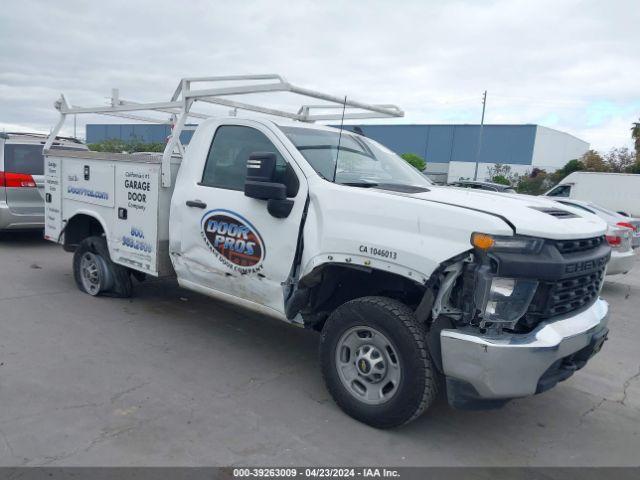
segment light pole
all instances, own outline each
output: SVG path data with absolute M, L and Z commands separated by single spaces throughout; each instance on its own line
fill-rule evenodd
M 475 162 L 474 181 L 478 180 L 477 179 L 478 171 L 479 157 L 481 149 L 482 143 L 483 128 L 484 122 L 486 102 L 487 95 L 487 91 L 485 89 L 483 96 L 483 103 L 482 114 L 479 133 Z

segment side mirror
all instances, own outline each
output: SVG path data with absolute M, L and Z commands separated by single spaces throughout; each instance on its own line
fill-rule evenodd
M 284 183 L 276 182 L 276 162 L 277 158 L 274 153 L 264 152 L 256 152 L 251 154 L 247 162 L 247 172 L 244 189 L 245 196 L 261 200 L 267 200 L 267 210 L 274 218 L 286 218 L 290 213 L 294 204 L 293 200 L 287 199 L 287 188 Z
M 251 154 L 247 162 L 247 171 L 244 190 L 245 196 L 258 199 L 265 200 L 275 199 L 280 200 L 286 199 L 286 185 L 274 182 L 276 162 L 276 156 L 274 153 L 262 152 L 256 152 Z

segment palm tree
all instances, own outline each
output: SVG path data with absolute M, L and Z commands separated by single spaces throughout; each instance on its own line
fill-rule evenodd
M 636 154 L 640 156 L 640 120 L 639 122 L 635 122 L 633 123 L 633 127 L 631 129 L 631 135 L 634 140 L 634 144 L 636 152 Z

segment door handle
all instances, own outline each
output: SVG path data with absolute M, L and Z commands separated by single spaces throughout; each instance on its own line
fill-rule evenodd
M 185 202 L 188 207 L 193 207 L 197 208 L 204 209 L 208 206 L 206 204 L 199 200 L 189 200 Z

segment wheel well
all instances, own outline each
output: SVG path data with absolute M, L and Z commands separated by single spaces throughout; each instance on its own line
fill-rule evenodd
M 83 214 L 77 214 L 68 221 L 64 231 L 64 249 L 67 251 L 74 251 L 77 247 L 85 238 L 93 236 L 100 236 L 105 233 L 101 223 L 95 218 L 89 215 Z
M 304 298 L 304 302 L 298 302 L 299 310 L 308 326 L 320 330 L 329 314 L 337 307 L 348 301 L 365 296 L 383 296 L 398 300 L 413 309 L 419 304 L 427 287 L 400 275 L 380 270 L 350 265 L 334 264 L 320 266 L 302 279 L 299 284 L 299 292 Z

